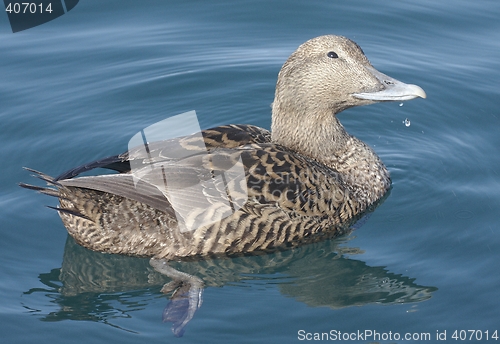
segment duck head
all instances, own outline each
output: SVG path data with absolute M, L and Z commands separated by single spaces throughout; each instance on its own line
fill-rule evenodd
M 347 135 L 336 118 L 336 114 L 350 107 L 388 101 L 402 101 L 427 96 L 420 86 L 403 83 L 376 70 L 371 64 L 359 46 L 349 39 L 341 36 L 328 35 L 314 38 L 302 44 L 288 59 L 279 72 L 273 106 L 272 135 L 274 141 L 300 151 L 304 150 L 296 146 L 298 142 L 311 141 L 315 136 L 325 144 L 325 140 L 334 140 L 337 144 L 332 148 L 338 148 Z

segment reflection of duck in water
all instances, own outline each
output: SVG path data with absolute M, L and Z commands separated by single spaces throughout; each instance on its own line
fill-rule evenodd
M 242 256 L 231 259 L 221 258 L 184 262 L 171 262 L 172 266 L 202 279 L 206 287 L 239 286 L 242 293 L 249 288 L 262 288 L 263 283 L 276 287 L 284 295 L 289 296 L 312 307 L 328 307 L 334 309 L 372 304 L 400 304 L 415 303 L 428 300 L 438 288 L 416 284 L 414 278 L 388 272 L 385 267 L 369 266 L 359 259 L 359 249 L 346 246 L 343 239 L 319 242 L 286 251 L 280 251 L 265 255 L 253 256 Z M 42 314 L 45 320 L 51 321 L 68 320 L 88 320 L 115 326 L 116 318 L 134 318 L 134 312 L 143 310 L 146 304 L 155 303 L 156 295 L 152 290 L 158 290 L 169 279 L 150 268 L 148 260 L 114 255 L 107 255 L 85 249 L 75 244 L 74 239 L 68 238 L 61 267 L 39 275 L 40 281 L 49 288 L 34 288 L 24 294 L 36 294 L 40 292 L 52 301 L 42 309 L 38 301 L 36 314 Z M 174 321 L 174 330 L 178 332 L 186 314 L 182 314 L 188 300 L 178 296 L 182 292 L 176 292 L 164 313 L 164 320 Z M 31 300 L 28 296 L 24 303 L 29 309 Z
M 344 233 L 365 212 L 379 201 L 390 187 L 389 173 L 374 151 L 361 141 L 348 134 L 335 115 L 346 108 L 382 101 L 400 101 L 426 96 L 419 86 L 404 84 L 375 70 L 357 45 L 347 38 L 336 36 L 321 36 L 306 42 L 291 55 L 279 72 L 272 114 L 272 132 L 250 125 L 229 125 L 203 131 L 201 135 L 149 144 L 146 155 L 139 150 L 132 150 L 121 155 L 100 160 L 73 169 L 55 179 L 35 171 L 39 177 L 55 188 L 21 185 L 59 198 L 59 213 L 70 234 L 80 245 L 96 251 L 151 257 L 151 266 L 175 280 L 190 284 L 190 308 L 192 315 L 199 306 L 202 282 L 167 265 L 168 260 L 218 255 L 233 255 L 276 250 L 325 237 Z M 208 202 L 202 202 L 188 190 L 190 186 L 201 184 L 222 175 L 227 176 L 223 184 L 216 182 L 212 188 L 203 190 Z M 119 174 L 72 178 L 96 167 L 117 170 Z M 245 174 L 242 182 L 233 174 L 226 172 L 240 166 Z M 219 217 L 228 202 L 232 211 L 227 216 Z M 130 167 L 145 164 L 131 173 Z M 155 167 L 163 173 L 151 174 Z M 168 196 L 176 193 L 175 203 Z M 168 188 L 163 181 L 168 175 Z

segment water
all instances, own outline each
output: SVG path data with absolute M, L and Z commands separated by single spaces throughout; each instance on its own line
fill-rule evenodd
M 234 2 L 81 1 L 71 12 L 44 25 L 12 35 L 6 15 L 0 17 L 1 63 L 0 72 L 1 159 L 4 163 L 0 192 L 1 234 L 0 324 L 5 343 L 100 343 L 175 342 L 294 342 L 309 333 L 336 331 L 343 333 L 370 330 L 380 333 L 431 333 L 433 342 L 445 330 L 449 341 L 455 330 L 480 330 L 489 335 L 500 329 L 498 300 L 500 296 L 498 267 L 500 238 L 497 215 L 500 204 L 499 106 L 500 4 L 496 1 L 407 1 L 389 2 L 355 1 L 340 3 L 320 2 Z M 16 183 L 32 181 L 21 168 L 25 165 L 54 175 L 76 165 L 126 150 L 128 140 L 139 130 L 164 118 L 195 109 L 203 128 L 229 123 L 249 123 L 269 128 L 274 86 L 279 68 L 293 50 L 307 39 L 327 33 L 343 34 L 357 41 L 377 69 L 402 81 L 420 85 L 429 97 L 404 104 L 388 103 L 348 110 L 339 117 L 349 132 L 373 146 L 391 172 L 393 186 L 390 196 L 353 235 L 274 255 L 179 264 L 175 267 L 206 279 L 204 303 L 179 340 L 161 320 L 168 299 L 159 292 L 165 278 L 151 271 L 146 259 L 100 255 L 73 245 L 56 213 L 43 205 L 56 205 L 55 200 L 19 188 Z M 411 127 L 400 124 L 405 117 L 411 119 Z M 381 337 L 379 342 L 402 342 Z

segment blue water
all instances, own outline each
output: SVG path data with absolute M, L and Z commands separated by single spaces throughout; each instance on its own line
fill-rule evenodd
M 299 342 L 300 333 L 375 331 L 382 333 L 430 333 L 432 341 L 445 331 L 449 341 L 455 330 L 481 330 L 482 340 L 500 330 L 500 273 L 500 234 L 497 217 L 500 206 L 500 96 L 500 1 L 485 1 L 286 1 L 208 1 L 110 1 L 82 0 L 70 13 L 48 23 L 13 35 L 6 15 L 0 15 L 0 136 L 2 171 L 0 194 L 1 235 L 0 246 L 0 326 L 4 343 L 141 343 L 188 342 L 222 343 Z M 162 323 L 162 313 L 169 300 L 159 290 L 168 279 L 152 271 L 147 260 L 99 254 L 74 246 L 56 213 L 43 205 L 55 205 L 57 200 L 19 188 L 16 183 L 33 181 L 21 167 L 28 166 L 52 175 L 97 158 L 126 151 L 128 140 L 140 130 L 164 118 L 195 109 L 202 128 L 231 123 L 249 123 L 268 128 L 277 73 L 288 56 L 308 38 L 331 33 L 344 35 L 359 43 L 376 69 L 405 82 L 419 84 L 429 97 L 400 104 L 388 103 L 350 109 L 338 116 L 349 132 L 371 145 L 389 168 L 394 184 L 390 195 L 361 228 L 348 236 L 273 255 L 177 264 L 177 268 L 201 276 L 206 282 L 203 305 L 188 325 L 183 339 L 174 338 L 169 323 Z M 362 342 L 403 342 L 386 338 L 363 338 Z M 407 117 L 412 125 L 402 124 Z

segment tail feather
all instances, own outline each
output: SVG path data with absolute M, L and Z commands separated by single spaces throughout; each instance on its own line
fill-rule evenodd
M 84 219 L 92 221 L 91 220 L 91 219 L 77 211 L 65 208 L 55 207 L 51 206 L 47 206 L 48 208 L 53 209 L 59 212 L 66 213 L 71 215 L 80 217 Z
M 55 197 L 60 197 L 59 192 L 57 189 L 46 187 L 42 187 L 28 184 L 22 183 L 17 184 L 21 187 L 32 190 L 37 191 L 44 194 Z
M 69 199 L 63 195 L 65 194 L 60 192 L 60 188 L 65 188 L 52 177 L 48 175 L 33 169 L 25 167 L 22 167 L 26 170 L 34 173 L 32 176 L 40 179 L 46 182 L 50 187 L 45 187 L 39 186 L 23 183 L 18 183 L 19 186 L 27 189 L 36 191 L 46 195 L 56 197 L 60 199 L 69 200 Z
M 52 177 L 39 171 L 27 167 L 23 167 L 24 169 L 33 173 L 35 174 L 33 176 L 38 178 L 46 182 L 50 185 L 61 186 L 61 184 L 59 183 Z
M 71 169 L 52 179 L 56 181 L 74 178 L 82 173 L 98 168 L 102 168 L 114 170 L 121 173 L 128 172 L 130 171 L 130 163 L 128 160 L 128 155 L 120 155 L 112 156 L 94 161 Z

